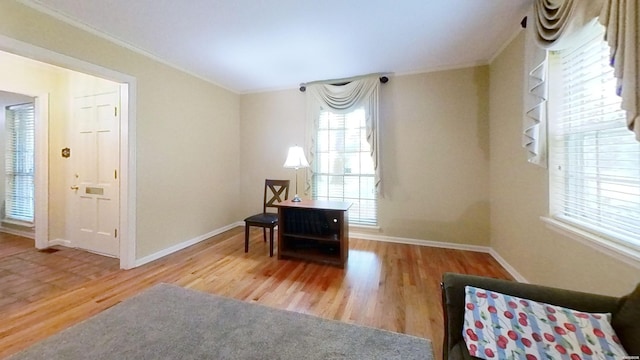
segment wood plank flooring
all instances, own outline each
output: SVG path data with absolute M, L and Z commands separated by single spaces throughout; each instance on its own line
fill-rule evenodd
M 34 240 L 4 233 L 0 233 L 0 315 L 37 301 L 78 287 L 92 279 L 96 279 L 119 269 L 119 260 L 97 255 L 74 249 L 59 247 L 38 251 L 34 247 Z
M 169 256 L 131 270 L 118 270 L 118 260 L 57 246 L 51 251 L 36 251 L 31 240 L 0 234 L 0 359 L 116 304 L 155 284 L 163 282 L 273 307 L 351 323 L 374 327 L 431 339 L 436 357 L 441 358 L 443 327 L 439 282 L 444 272 L 455 272 L 511 279 L 510 275 L 489 254 L 355 239 L 350 239 L 350 251 L 348 263 L 345 269 L 307 262 L 278 260 L 268 256 L 268 243 L 263 243 L 260 229 L 252 231 L 249 253 L 244 254 L 244 228 L 238 227 Z

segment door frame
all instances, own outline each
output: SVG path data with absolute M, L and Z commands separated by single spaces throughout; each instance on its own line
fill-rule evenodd
M 125 74 L 94 64 L 14 39 L 0 35 L 0 50 L 34 60 L 71 70 L 91 75 L 120 83 L 121 122 L 120 131 L 120 203 L 119 208 L 120 268 L 127 269 L 135 267 L 136 253 L 135 235 L 136 231 L 136 157 L 136 129 L 137 79 L 132 76 Z M 52 150 L 48 147 L 48 111 L 42 111 L 40 115 L 46 116 L 38 116 L 36 120 L 36 156 L 40 156 L 36 163 L 36 182 L 35 187 L 36 205 L 35 216 L 38 221 L 36 225 L 35 241 L 37 249 L 49 247 L 48 229 L 49 209 L 48 203 L 49 193 L 49 154 Z M 38 99 L 44 104 L 45 95 L 48 101 L 48 94 L 33 94 Z M 7 91 L 31 95 L 23 89 L 8 89 Z

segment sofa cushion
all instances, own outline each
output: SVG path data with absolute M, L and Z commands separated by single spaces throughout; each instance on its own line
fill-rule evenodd
M 521 298 L 479 288 L 466 286 L 465 317 L 463 335 L 470 354 L 486 359 L 518 358 L 539 359 L 590 356 L 606 359 L 620 358 L 627 355 L 609 321 L 610 314 L 593 314 Z
M 614 313 L 612 319 L 612 325 L 629 355 L 640 356 L 640 283 L 632 293 L 621 298 L 619 310 Z

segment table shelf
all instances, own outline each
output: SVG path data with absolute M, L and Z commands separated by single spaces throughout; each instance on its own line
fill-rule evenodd
M 335 243 L 339 243 L 340 241 L 337 234 L 327 235 L 319 235 L 299 233 L 283 233 L 283 236 L 289 238 L 293 239 L 308 240 L 313 240 L 322 242 Z

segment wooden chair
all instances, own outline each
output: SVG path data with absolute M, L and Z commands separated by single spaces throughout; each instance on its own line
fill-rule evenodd
M 273 203 L 282 202 L 288 199 L 288 195 L 290 180 L 271 180 L 267 179 L 265 182 L 263 208 L 263 212 L 246 218 L 245 220 L 245 253 L 248 252 L 250 227 L 254 226 L 263 228 L 263 238 L 266 243 L 266 229 L 270 228 L 270 249 L 269 253 L 272 258 L 273 255 L 274 229 L 278 222 L 278 213 L 267 212 L 267 208 L 276 208 Z

